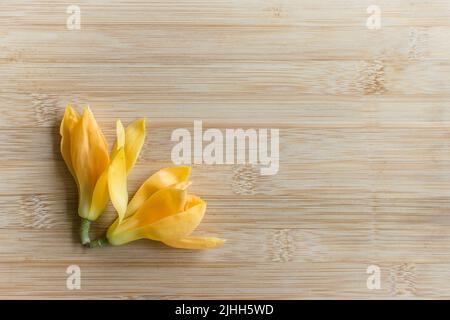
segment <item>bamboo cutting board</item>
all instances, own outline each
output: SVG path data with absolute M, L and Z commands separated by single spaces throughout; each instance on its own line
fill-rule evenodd
M 1 0 L 0 13 L 0 298 L 283 298 L 450 298 L 450 3 L 446 0 L 289 0 L 264 0 L 76 1 L 81 11 L 81 30 L 69 30 L 66 25 L 68 1 Z M 160 168 L 171 165 L 171 132 L 177 128 L 192 128 L 194 120 L 202 120 L 205 128 L 280 128 L 280 170 L 275 176 L 261 176 L 254 167 L 243 165 L 194 165 L 192 191 L 209 202 L 206 216 L 196 233 L 229 239 L 223 248 L 207 251 L 182 251 L 144 240 L 120 247 L 91 250 L 79 246 L 76 210 L 76 188 L 59 153 L 58 127 L 67 101 L 78 107 L 89 104 L 112 145 L 116 118 L 126 123 L 146 116 L 148 136 L 141 156 L 128 182 L 132 194 L 145 178 Z M 374 3 L 381 8 L 381 28 L 373 31 L 366 26 L 367 8 Z M 67 267 L 74 264 L 81 268 L 81 290 L 66 288 Z M 380 289 L 368 290 L 366 269 L 371 265 L 379 266 L 381 275 Z M 92 231 L 99 236 L 114 217 L 111 205 Z

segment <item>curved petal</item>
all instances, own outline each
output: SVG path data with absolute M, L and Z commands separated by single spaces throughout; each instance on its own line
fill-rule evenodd
M 113 148 L 111 157 L 113 157 L 122 146 L 124 146 L 127 169 L 127 174 L 131 171 L 138 157 L 143 145 L 145 138 L 145 119 L 139 119 L 130 124 L 125 130 L 122 124 L 119 119 L 117 122 L 117 140 Z
M 191 168 L 187 166 L 180 166 L 178 167 L 171 167 L 162 169 L 157 172 L 147 179 L 141 186 L 135 194 L 128 205 L 126 216 L 127 217 L 135 213 L 144 203 L 149 197 L 157 191 L 172 186 L 179 184 L 182 182 L 187 182 L 191 171 Z
M 115 157 L 119 150 L 124 147 L 125 143 L 125 130 L 121 121 L 117 119 L 116 124 L 116 141 L 111 151 L 111 159 Z
M 79 208 L 79 216 L 86 218 L 89 216 L 89 212 L 91 205 L 92 196 L 96 183 L 109 164 L 108 148 L 105 139 L 96 122 L 89 108 L 85 108 L 82 116 L 73 129 L 72 132 L 70 144 L 71 159 L 74 172 L 78 183 L 80 199 Z
M 115 245 L 122 244 L 141 238 L 145 238 L 146 234 L 145 229 L 151 224 L 168 216 L 177 214 L 183 211 L 186 205 L 186 191 L 184 190 L 170 188 L 166 188 L 155 193 L 143 204 L 135 214 L 128 218 L 126 218 L 121 224 L 117 219 L 109 229 L 107 236 L 110 243 Z
M 170 188 L 173 188 L 182 190 L 186 190 L 192 183 L 191 181 L 183 181 L 178 183 L 177 183 L 170 186 Z
M 186 249 L 205 249 L 214 248 L 222 245 L 227 241 L 219 238 L 211 237 L 201 237 L 189 236 L 184 238 L 178 239 L 166 240 L 162 242 L 167 245 L 175 248 Z
M 102 213 L 105 209 L 107 205 L 109 200 L 108 185 L 108 169 L 103 172 L 103 173 L 100 177 L 95 186 L 92 198 L 91 206 L 88 218 L 91 221 L 95 221 Z
M 125 132 L 126 140 L 125 146 L 125 150 L 127 169 L 127 175 L 133 167 L 139 155 L 145 140 L 145 119 L 139 119 L 128 125 Z
M 187 194 L 185 190 L 171 188 L 167 188 L 156 192 L 142 205 L 130 219 L 137 221 L 137 226 L 145 226 L 171 215 L 176 214 L 182 211 L 186 205 Z
M 70 172 L 76 181 L 76 176 L 73 168 L 71 156 L 71 137 L 73 129 L 81 118 L 77 111 L 75 110 L 68 104 L 65 111 L 63 119 L 60 126 L 61 143 L 60 148 L 62 156 Z
M 112 159 L 108 171 L 108 184 L 109 194 L 112 203 L 118 214 L 120 224 L 125 215 L 126 210 L 128 201 L 127 184 L 126 165 L 124 148 L 122 147 Z
M 106 237 L 107 237 L 108 241 L 108 243 L 114 246 L 117 246 L 125 244 L 136 240 L 143 239 L 144 235 L 140 233 L 138 229 L 132 229 L 125 232 L 119 232 L 119 221 L 117 218 L 116 220 L 108 229 Z
M 125 130 L 121 121 L 117 119 L 116 124 L 116 131 L 117 141 L 114 149 L 118 151 L 119 150 L 125 146 L 126 138 Z
M 206 208 L 206 202 L 199 198 L 194 196 L 190 196 L 186 205 L 185 211 L 174 215 L 170 215 L 151 224 L 142 230 L 143 234 L 148 238 L 153 240 L 166 241 L 183 238 L 191 234 L 198 226 L 203 218 Z

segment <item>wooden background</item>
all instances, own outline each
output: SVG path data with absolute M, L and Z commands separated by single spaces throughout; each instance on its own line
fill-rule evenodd
M 1 0 L 0 11 L 0 298 L 411 298 L 450 298 L 450 3 L 446 0 L 239 0 L 99 1 Z M 114 138 L 114 122 L 117 117 L 127 123 L 138 117 L 147 117 L 148 137 L 141 157 L 130 179 L 130 194 L 146 177 L 161 167 L 170 165 L 171 131 L 179 127 L 192 128 L 194 119 L 203 120 L 205 128 L 280 128 L 280 170 L 276 176 L 260 176 L 257 170 L 248 166 L 194 166 L 192 191 L 209 201 L 208 213 L 197 232 L 229 239 L 221 249 L 198 252 L 178 250 L 145 240 L 119 247 L 91 251 L 78 245 L 75 186 L 59 154 L 58 126 L 67 101 L 79 107 L 89 103 L 112 145 Z M 81 31 L 66 29 L 66 8 L 73 3 L 81 7 Z M 66 267 L 79 264 L 82 273 L 81 290 L 66 289 Z M 381 269 L 381 290 L 366 289 L 366 267 L 377 264 Z M 380 5 L 382 29 L 370 31 L 366 26 L 368 5 Z M 93 231 L 99 235 L 113 217 L 111 206 Z

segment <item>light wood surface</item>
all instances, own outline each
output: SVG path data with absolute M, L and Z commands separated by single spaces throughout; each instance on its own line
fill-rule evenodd
M 1 0 L 0 11 L 0 298 L 275 298 L 279 299 L 322 298 L 450 298 L 450 2 L 446 0 L 289 0 L 270 0 L 86 1 Z M 114 120 L 120 117 L 125 123 L 146 116 L 148 135 L 142 155 L 129 179 L 131 194 L 150 173 L 170 164 L 171 132 L 180 127 L 192 128 L 193 120 L 202 120 L 206 128 L 280 128 L 280 170 L 276 176 L 260 176 L 254 168 L 242 166 L 194 166 L 192 191 L 208 201 L 207 215 L 196 233 L 226 238 L 229 242 L 220 249 L 198 252 L 178 250 L 144 240 L 120 247 L 91 250 L 79 246 L 75 186 L 59 154 L 58 126 L 66 103 L 91 106 L 110 143 L 114 141 Z M 66 29 L 66 7 L 74 3 L 81 7 L 81 30 Z M 66 289 L 66 267 L 73 264 L 81 266 L 81 290 Z M 366 8 L 373 3 L 381 7 L 382 29 L 368 30 Z M 368 290 L 366 285 L 368 265 L 381 267 L 381 290 Z M 114 217 L 111 205 L 92 232 L 99 235 Z

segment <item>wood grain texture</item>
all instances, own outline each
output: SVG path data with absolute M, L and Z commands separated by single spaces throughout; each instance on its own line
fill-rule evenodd
M 177 0 L 166 1 L 122 0 L 76 1 L 81 9 L 81 31 L 66 30 L 66 9 L 71 1 L 1 0 L 0 13 L 0 298 L 169 298 L 277 298 L 281 299 L 320 298 L 450 298 L 450 3 L 446 0 L 338 0 Z M 229 239 L 221 249 L 198 252 L 171 249 L 149 241 L 140 241 L 124 246 L 91 251 L 80 246 L 77 239 L 76 189 L 59 153 L 58 127 L 66 102 L 79 106 L 89 103 L 111 144 L 114 138 L 114 122 L 117 117 L 127 123 L 138 117 L 147 117 L 148 136 L 141 156 L 129 179 L 130 192 L 159 167 L 171 165 L 171 131 L 183 127 L 192 128 L 193 120 L 203 120 L 205 128 L 280 128 L 280 170 L 276 176 L 260 176 L 256 169 L 246 165 L 194 166 L 192 191 L 208 201 L 208 212 L 197 232 Z M 367 6 L 377 3 L 382 11 L 382 29 L 374 31 L 366 28 Z M 66 289 L 66 267 L 79 264 L 82 274 L 81 290 Z M 367 290 L 366 267 L 377 264 L 381 269 L 381 290 Z M 110 206 L 92 231 L 99 236 L 115 215 Z

